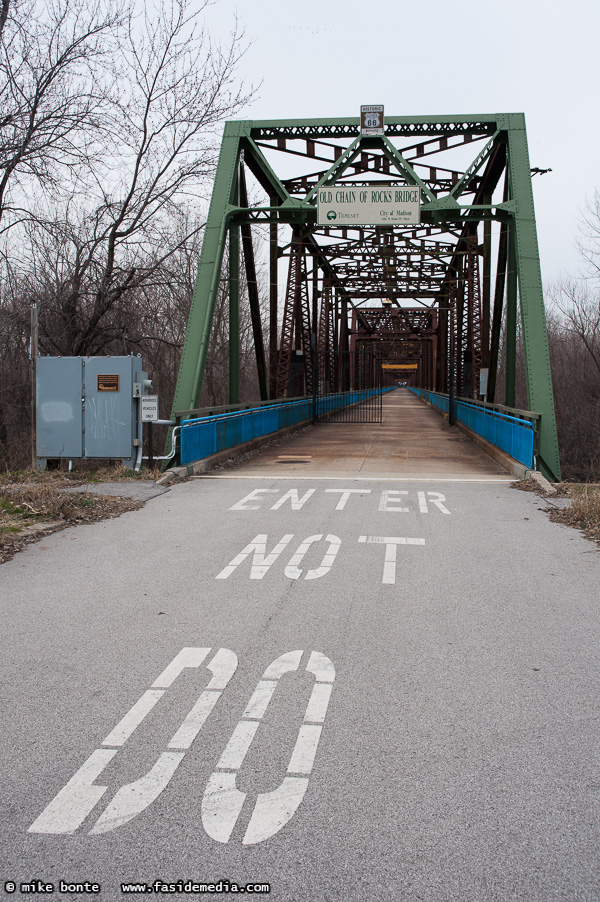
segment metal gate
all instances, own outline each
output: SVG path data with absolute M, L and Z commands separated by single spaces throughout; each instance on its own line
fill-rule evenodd
M 371 346 L 364 345 L 359 346 L 353 351 L 336 354 L 336 374 L 339 390 L 335 392 L 330 391 L 330 383 L 319 378 L 317 396 L 317 417 L 319 421 L 346 423 L 380 424 L 382 420 L 382 401 L 383 375 L 381 353 Z

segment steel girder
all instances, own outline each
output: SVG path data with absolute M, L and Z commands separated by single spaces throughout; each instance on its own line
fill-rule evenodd
M 174 401 L 175 413 L 198 406 L 224 250 L 229 239 L 232 287 L 231 326 L 236 331 L 238 231 L 241 226 L 262 397 L 274 393 L 279 358 L 279 393 L 285 392 L 281 374 L 286 355 L 295 344 L 306 353 L 305 385 L 311 383 L 310 360 L 317 363 L 315 378 L 322 383 L 324 367 L 331 385 L 341 378 L 334 363 L 337 352 L 347 348 L 356 331 L 348 316 L 363 335 L 376 333 L 368 322 L 374 299 L 393 303 L 396 309 L 421 307 L 437 310 L 435 336 L 418 335 L 423 355 L 418 377 L 447 391 L 450 369 L 456 371 L 455 391 L 478 395 L 481 366 L 489 367 L 488 399 L 494 400 L 499 360 L 504 360 L 505 402 L 514 404 L 518 309 L 523 343 L 529 409 L 541 414 L 538 465 L 547 476 L 558 479 L 560 471 L 544 309 L 524 116 L 520 114 L 494 114 L 478 116 L 386 117 L 384 136 L 360 136 L 358 119 L 228 123 L 225 128 Z M 420 225 L 397 227 L 316 226 L 317 186 L 339 183 L 355 186 L 374 183 L 418 186 L 422 200 Z M 250 227 L 259 223 L 270 224 L 270 297 L 268 379 Z M 277 260 L 291 255 L 294 277 L 288 284 L 288 317 L 277 349 Z M 294 228 L 295 242 L 280 248 L 276 231 L 283 226 Z M 278 159 L 287 159 L 285 178 L 278 176 Z M 248 197 L 262 193 L 266 200 L 249 204 Z M 229 367 L 233 384 L 238 376 L 234 359 Z M 234 358 L 237 338 L 232 334 L 229 346 Z M 391 352 L 393 345 L 381 335 L 380 342 Z M 247 193 L 245 173 L 255 181 Z M 496 190 L 505 174 L 504 192 Z M 500 345 L 504 322 L 505 344 Z

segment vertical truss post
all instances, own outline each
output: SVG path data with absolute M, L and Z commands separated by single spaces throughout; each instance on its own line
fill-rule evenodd
M 517 272 L 516 247 L 514 226 L 510 225 L 508 231 L 508 252 L 507 275 L 506 304 L 506 331 L 505 340 L 506 344 L 505 363 L 505 397 L 504 402 L 506 406 L 514 407 L 516 396 L 516 357 L 517 335 Z
M 284 397 L 288 394 L 291 366 L 292 352 L 294 348 L 294 328 L 296 316 L 297 297 L 300 274 L 299 245 L 294 233 L 290 251 L 288 278 L 284 307 L 281 336 L 278 356 L 277 371 L 276 397 Z
M 231 224 L 229 228 L 229 404 L 238 404 L 240 399 L 240 388 L 239 384 L 240 370 L 240 321 L 239 304 L 240 300 L 239 281 L 240 270 L 239 263 L 239 227 L 235 224 Z
M 205 231 L 198 273 L 190 311 L 173 404 L 173 411 L 196 408 L 199 401 L 206 361 L 226 237 L 228 205 L 234 203 L 237 178 L 237 169 L 240 152 L 240 135 L 245 123 L 233 122 L 226 124 Z
M 490 323 L 491 301 L 491 221 L 486 219 L 483 225 L 483 268 L 482 291 L 481 349 L 481 366 L 488 369 L 488 380 L 489 378 L 490 344 Z M 487 195 L 484 201 L 486 205 L 491 203 L 491 196 Z
M 448 370 L 449 348 L 449 294 L 448 287 L 445 286 L 438 311 L 438 338 L 437 342 L 438 352 L 436 356 L 436 368 L 437 374 L 436 378 L 437 390 L 441 392 L 448 392 Z
M 298 325 L 300 329 L 300 337 L 304 363 L 305 393 L 311 395 L 313 388 L 313 376 L 311 336 L 312 332 L 310 302 L 308 290 L 308 277 L 306 265 L 306 252 L 303 240 L 300 244 L 300 260 L 298 294 Z
M 266 364 L 263 337 L 262 322 L 251 230 L 250 224 L 246 222 L 241 224 L 241 234 L 244 256 L 247 286 L 251 317 L 259 386 L 261 401 L 265 401 L 269 398 L 267 382 Z M 248 208 L 248 200 L 244 169 L 240 169 L 240 205 Z
M 501 335 L 502 317 L 506 277 L 507 257 L 507 242 L 508 228 L 507 224 L 503 223 L 500 232 L 494 301 L 490 342 L 490 352 L 487 399 L 490 403 L 494 403 L 496 387 L 500 339 Z
M 350 375 L 349 368 L 349 342 L 348 319 L 348 299 L 344 296 L 341 301 L 340 321 L 339 342 L 339 360 L 340 364 L 339 371 L 339 385 L 341 391 L 348 391 Z
M 438 319 L 440 318 L 439 313 L 437 317 L 433 313 L 433 334 L 431 339 L 432 351 L 432 391 L 438 391 L 438 372 L 437 365 L 439 342 L 438 337 L 439 331 Z
M 319 296 L 319 269 L 316 256 L 313 254 L 312 263 L 313 267 L 312 272 L 312 289 L 311 338 L 311 360 L 312 382 L 313 406 L 313 425 L 317 420 L 317 399 L 319 383 L 318 331 L 319 318 L 318 314 Z
M 529 409 L 542 413 L 538 453 L 538 465 L 543 473 L 552 480 L 560 480 L 560 466 L 546 321 L 544 307 L 529 159 L 524 114 L 509 114 L 508 153 L 512 194 L 517 200 L 517 211 L 514 216 L 520 303 Z
M 323 394 L 333 390 L 333 383 L 335 368 L 334 329 L 332 294 L 331 284 L 326 281 L 323 286 L 320 311 L 318 339 L 319 357 L 319 364 L 318 368 Z
M 277 372 L 278 350 L 277 344 L 278 336 L 278 230 L 276 214 L 272 213 L 269 228 L 269 271 L 270 275 L 269 290 L 269 351 L 270 377 L 269 381 L 270 399 L 277 398 Z M 276 195 L 270 195 L 270 206 L 276 206 L 278 199 Z
M 458 275 L 456 289 L 456 311 L 455 332 L 456 336 L 455 349 L 456 391 L 459 396 L 464 395 L 464 368 L 465 334 L 464 312 L 465 304 L 465 277 L 466 269 L 463 256 L 459 260 L 457 268 Z
M 470 397 L 477 398 L 479 393 L 479 385 L 482 353 L 481 346 L 481 299 L 479 269 L 479 254 L 476 229 L 474 229 L 471 238 L 469 250 L 467 257 L 467 291 L 468 295 L 467 308 L 468 325 L 467 332 L 467 351 L 470 362 L 470 370 L 468 390 L 466 394 Z

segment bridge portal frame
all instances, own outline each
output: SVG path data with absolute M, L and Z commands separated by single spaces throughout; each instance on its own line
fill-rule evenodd
M 360 154 L 377 146 L 408 184 L 418 185 L 422 190 L 421 225 L 454 229 L 461 233 L 437 295 L 440 312 L 444 298 L 448 302 L 461 260 L 480 223 L 484 223 L 483 269 L 488 288 L 482 328 L 484 340 L 483 361 L 489 368 L 488 398 L 494 399 L 503 320 L 505 327 L 505 405 L 514 407 L 518 319 L 522 328 L 528 407 L 541 415 L 538 467 L 550 480 L 561 479 L 550 364 L 530 166 L 524 113 L 466 116 L 386 117 L 384 137 L 361 136 L 359 118 L 293 121 L 232 121 L 225 126 L 173 404 L 173 413 L 198 407 L 225 247 L 230 241 L 230 362 L 229 403 L 239 402 L 239 381 L 237 325 L 239 321 L 239 280 L 237 253 L 240 231 L 245 259 L 261 398 L 273 397 L 274 346 L 277 342 L 277 286 L 271 250 L 270 366 L 265 358 L 250 228 L 252 223 L 268 223 L 272 233 L 278 224 L 287 224 L 310 239 L 310 230 L 316 226 L 316 187 L 330 183 L 356 161 Z M 305 198 L 296 197 L 275 172 L 261 148 L 259 142 L 302 139 L 307 143 L 335 139 L 350 141 L 317 184 L 308 184 Z M 433 191 L 389 139 L 400 137 L 413 141 L 415 147 L 442 147 L 462 135 L 464 143 L 484 139 L 485 145 L 461 176 L 448 189 Z M 331 263 L 313 247 L 325 282 L 334 289 L 338 305 L 348 311 L 349 298 Z M 249 207 L 243 167 L 247 167 L 270 198 L 269 206 Z M 494 221 L 501 223 L 493 305 L 490 296 L 490 224 Z M 492 197 L 503 171 L 505 176 L 502 200 Z

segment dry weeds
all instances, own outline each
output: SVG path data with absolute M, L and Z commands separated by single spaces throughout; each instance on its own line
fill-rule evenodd
M 563 510 L 552 509 L 549 516 L 552 521 L 566 524 L 582 530 L 586 536 L 600 546 L 600 484 L 560 484 L 565 487 L 561 494 L 572 499 L 570 507 Z
M 572 499 L 569 508 L 559 509 L 552 507 L 546 509 L 552 521 L 561 523 L 582 530 L 586 536 L 600 546 L 600 484 L 563 482 L 554 485 L 558 497 Z M 523 491 L 534 492 L 543 497 L 548 496 L 537 482 L 531 478 L 513 483 L 512 487 Z
M 0 476 L 0 563 L 9 560 L 25 545 L 51 533 L 72 525 L 90 523 L 117 516 L 127 511 L 136 510 L 144 506 L 141 502 L 128 498 L 100 495 L 94 492 L 94 483 L 130 479 L 156 478 L 157 473 L 130 476 L 123 467 L 98 470 L 92 474 L 25 471 L 18 473 L 5 473 Z M 62 490 L 76 484 L 89 486 L 85 493 L 67 493 Z

